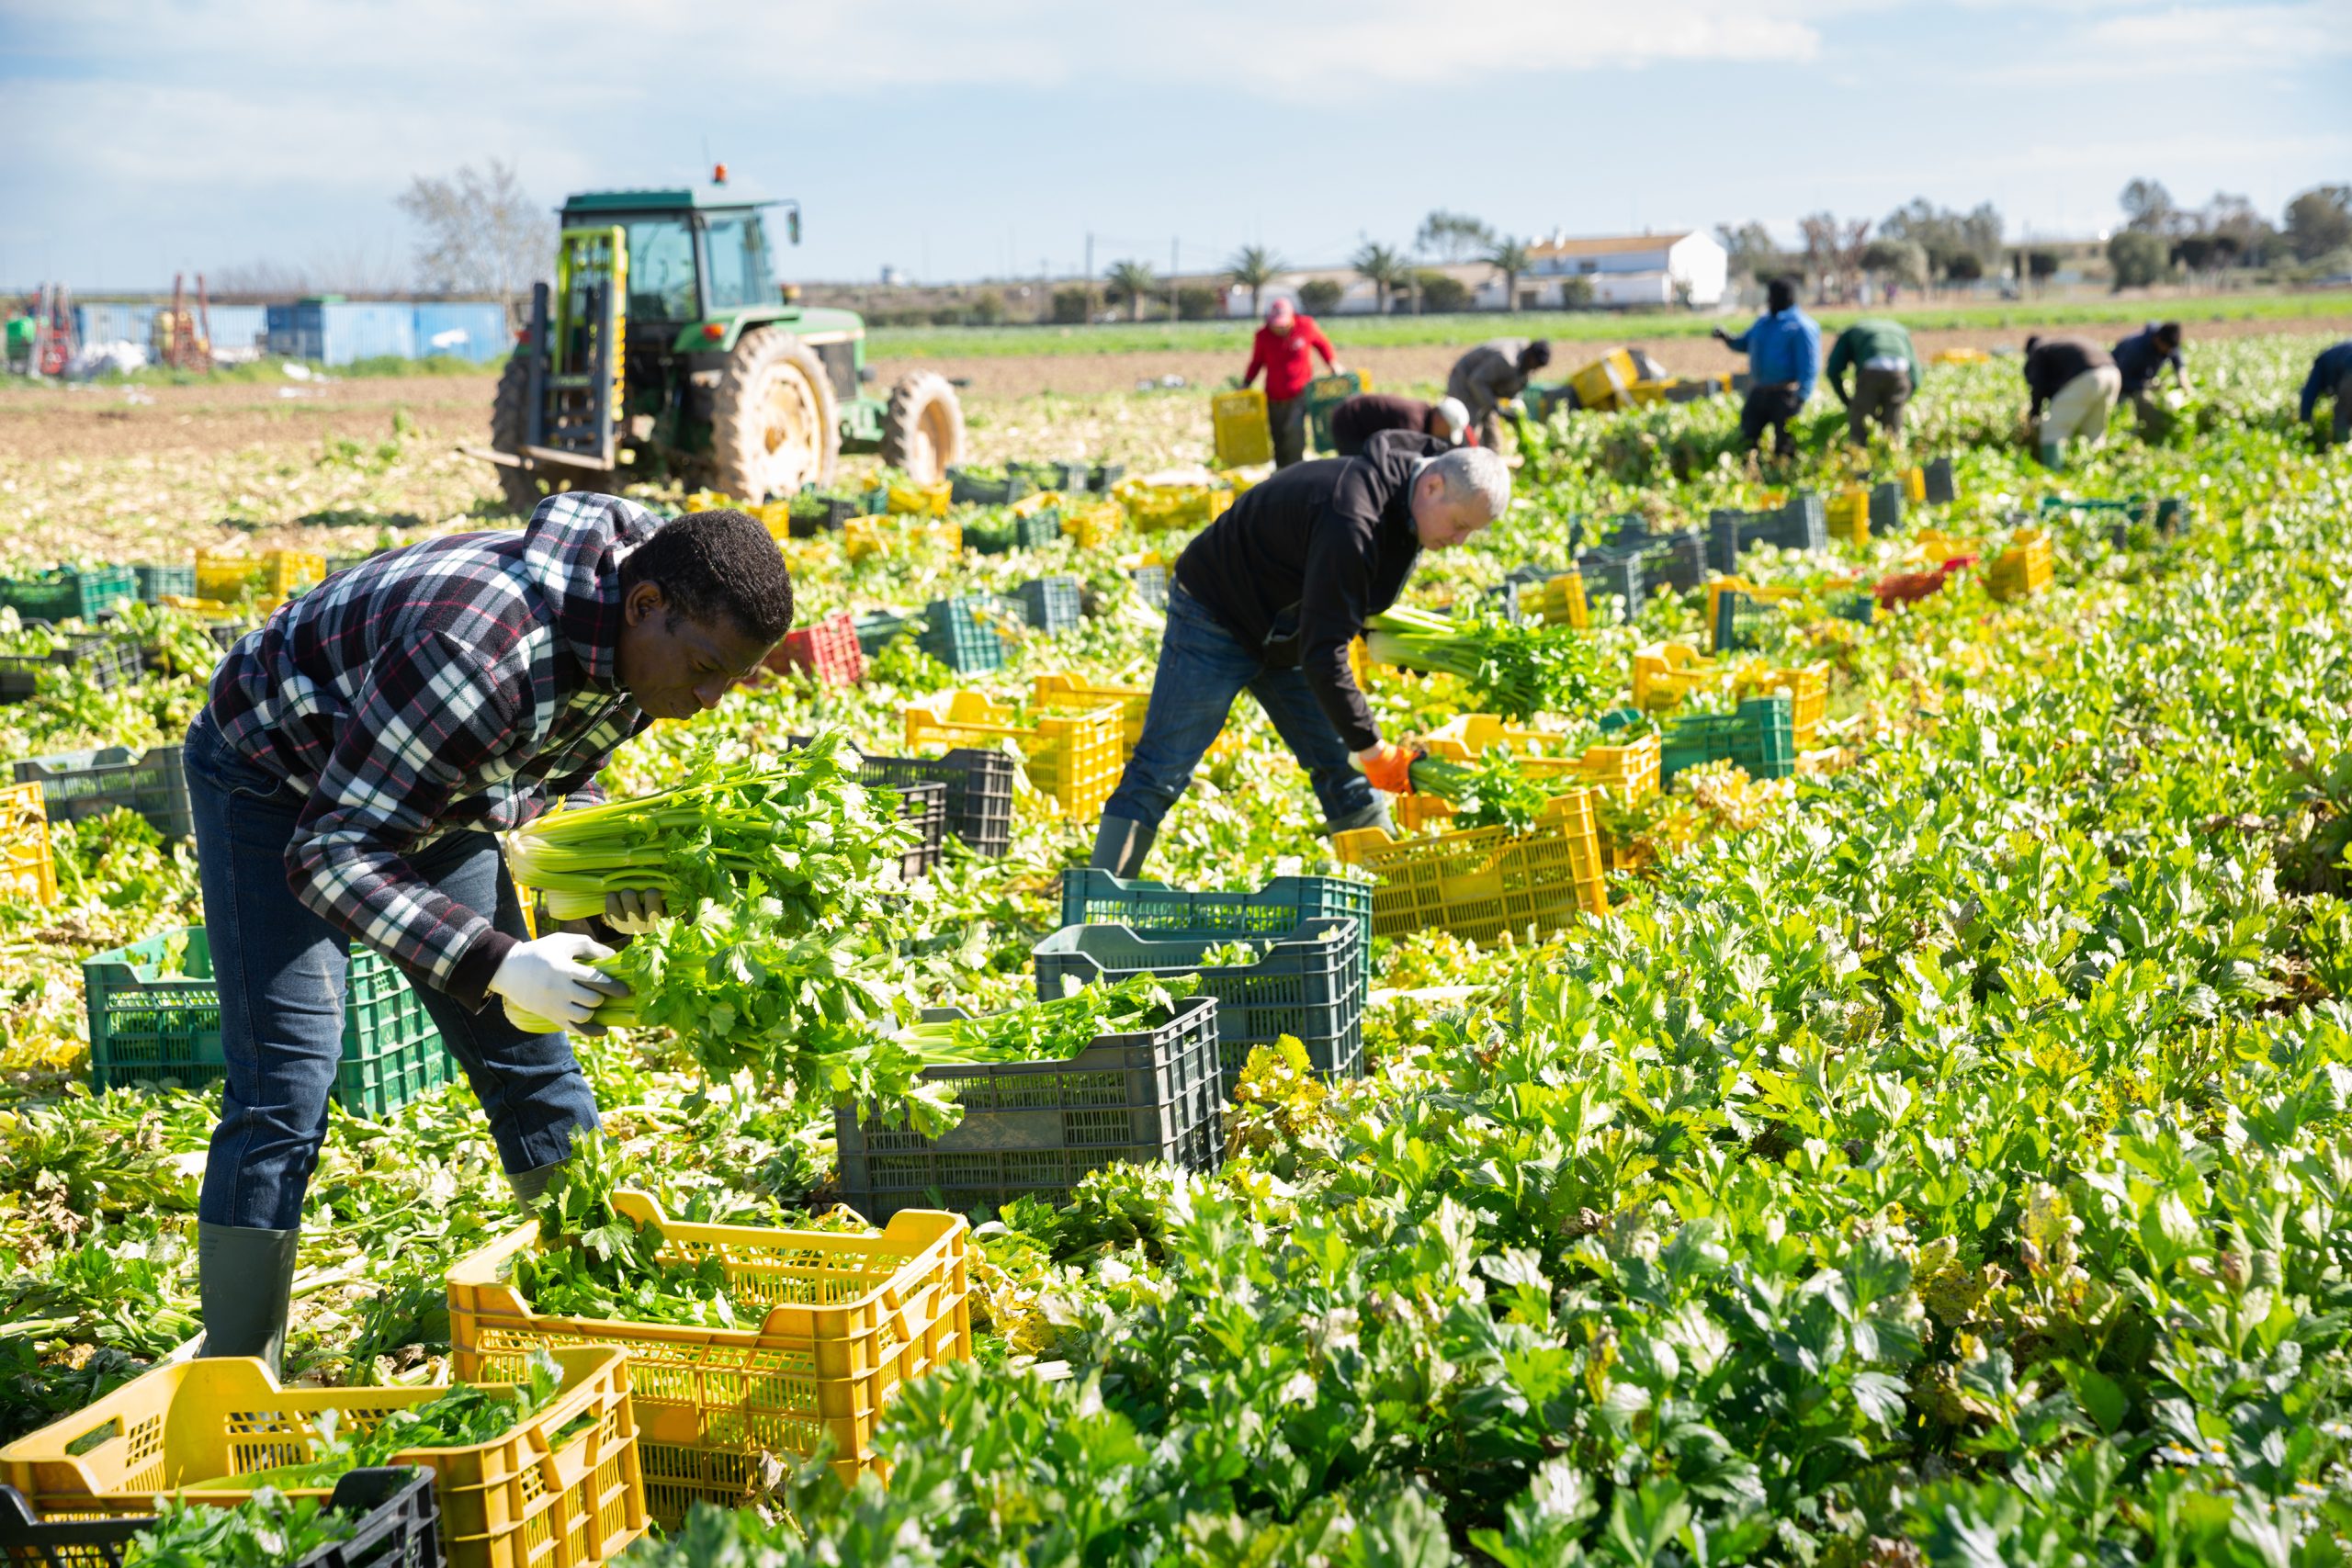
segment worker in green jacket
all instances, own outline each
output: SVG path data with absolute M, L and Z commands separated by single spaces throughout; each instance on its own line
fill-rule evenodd
M 1858 445 L 1867 444 L 1869 423 L 1875 418 L 1896 442 L 1902 439 L 1904 411 L 1921 378 L 1921 368 L 1909 332 L 1898 322 L 1888 319 L 1868 318 L 1854 322 L 1838 336 L 1826 362 L 1825 372 L 1836 396 L 1847 409 L 1850 439 Z M 1856 372 L 1850 395 L 1845 378 L 1849 368 Z

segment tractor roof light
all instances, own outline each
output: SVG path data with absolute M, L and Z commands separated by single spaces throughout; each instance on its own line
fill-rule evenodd
M 726 327 L 722 322 L 713 321 L 705 323 L 702 329 L 703 334 L 707 339 L 714 341 L 721 340 L 725 336 Z
M 723 163 L 719 163 L 715 165 L 712 178 L 714 185 L 723 186 L 727 183 L 728 174 L 728 165 Z

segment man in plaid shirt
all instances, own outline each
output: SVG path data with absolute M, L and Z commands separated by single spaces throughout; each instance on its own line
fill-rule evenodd
M 628 500 L 578 492 L 548 497 L 521 532 L 466 534 L 418 543 L 337 574 L 242 638 L 213 675 L 209 704 L 190 728 L 185 752 L 210 952 L 221 998 L 224 1095 L 199 1197 L 199 1262 L 208 1355 L 278 1355 L 283 1337 L 303 1198 L 322 1144 L 341 1053 L 349 944 L 365 943 L 405 972 L 479 1096 L 517 1196 L 535 1198 L 597 1110 L 564 1033 L 528 1034 L 489 1003 L 496 997 L 526 1013 L 577 1026 L 616 985 L 586 964 L 612 951 L 579 930 L 530 938 L 493 835 L 529 822 L 557 802 L 600 799 L 594 779 L 617 745 L 657 718 L 684 718 L 711 706 L 757 667 L 790 626 L 792 584 L 764 527 L 739 512 L 703 513 L 666 522 Z M 605 919 L 617 931 L 641 930 L 659 904 L 616 895 Z

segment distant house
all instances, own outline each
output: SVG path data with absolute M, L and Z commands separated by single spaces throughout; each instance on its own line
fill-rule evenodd
M 1728 276 L 1728 253 L 1713 236 L 1695 230 L 1620 236 L 1571 237 L 1559 233 L 1528 245 L 1532 265 L 1518 279 L 1521 309 L 1562 306 L 1566 278 L 1583 277 L 1589 283 L 1594 305 L 1621 307 L 1684 305 L 1712 309 L 1724 299 Z M 1480 290 L 1480 304 L 1504 305 L 1503 282 L 1498 276 Z

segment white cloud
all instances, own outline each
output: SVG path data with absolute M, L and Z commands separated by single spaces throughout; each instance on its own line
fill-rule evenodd
M 2208 77 L 2223 73 L 2307 71 L 2319 62 L 2352 54 L 2352 0 L 2268 0 L 2257 4 L 2168 5 L 2110 10 L 2068 29 L 2030 52 L 1987 67 L 1976 74 L 1979 81 L 2010 84 L 2145 80 L 2178 76 Z

